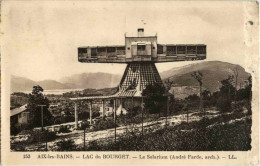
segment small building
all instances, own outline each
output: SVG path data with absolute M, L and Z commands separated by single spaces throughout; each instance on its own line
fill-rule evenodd
M 29 118 L 30 118 L 29 115 L 30 114 L 27 108 L 26 109 L 27 104 L 24 105 L 18 108 L 12 109 L 10 114 L 11 122 L 11 126 L 20 128 L 22 125 L 27 124 L 28 124 Z

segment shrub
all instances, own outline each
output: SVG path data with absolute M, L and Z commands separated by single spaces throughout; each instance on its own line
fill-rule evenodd
M 251 149 L 251 136 L 251 128 L 252 122 L 250 118 L 249 118 L 244 121 L 236 121 L 230 124 L 227 123 L 223 125 L 216 124 L 215 126 L 210 128 L 206 128 L 207 125 L 212 124 L 216 122 L 220 122 L 223 120 L 228 121 L 234 119 L 233 116 L 238 117 L 241 115 L 237 113 L 233 115 L 227 115 L 219 117 L 219 119 L 205 119 L 198 122 L 193 122 L 189 124 L 183 123 L 177 127 L 170 127 L 166 129 L 161 129 L 156 131 L 152 133 L 147 134 L 142 137 L 139 133 L 129 133 L 124 135 L 119 138 L 116 143 L 108 139 L 104 140 L 101 142 L 92 142 L 90 148 L 91 150 L 114 151 L 157 151 L 246 151 Z M 201 127 L 203 123 L 206 126 Z
M 90 127 L 90 126 L 87 120 L 83 120 L 80 127 L 79 126 L 79 130 L 85 130 L 85 129 Z
M 74 141 L 69 139 L 70 140 L 64 140 L 57 142 L 56 146 L 57 144 L 57 151 L 73 151 L 77 150 L 77 146 L 76 146 Z
M 59 130 L 60 133 L 67 133 L 71 132 L 67 127 L 63 126 L 61 126 Z
M 102 119 L 98 120 L 94 126 L 92 127 L 94 127 L 93 130 L 95 131 L 109 129 L 115 127 L 115 124 L 113 120 L 111 119 Z
M 231 110 L 231 100 L 227 98 L 229 97 L 225 96 L 219 96 L 217 100 L 217 108 L 222 112 L 230 112 Z
M 47 140 L 50 141 L 56 139 L 57 137 L 55 132 L 43 131 L 37 130 L 33 131 L 35 130 L 25 130 L 23 131 L 19 134 L 25 135 L 29 135 L 28 139 L 24 142 L 27 143 L 45 142 L 46 140 L 46 136 L 47 138 Z

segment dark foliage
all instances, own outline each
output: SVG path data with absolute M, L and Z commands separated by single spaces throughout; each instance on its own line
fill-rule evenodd
M 76 146 L 74 141 L 69 139 L 70 140 L 63 140 L 59 142 L 57 142 L 57 151 L 75 151 L 77 148 L 77 146 Z
M 31 127 L 31 128 L 36 127 L 40 127 L 41 125 L 41 107 L 38 105 L 46 105 L 44 106 L 43 107 L 43 124 L 44 126 L 51 125 L 53 120 L 50 111 L 48 110 L 49 106 L 49 100 L 45 97 L 43 96 L 42 91 L 43 93 L 43 88 L 38 85 L 33 87 L 32 93 L 29 94 L 29 97 L 27 107 L 30 112 L 30 119 L 29 123 Z
M 46 136 L 47 138 L 47 140 L 50 141 L 56 139 L 57 137 L 55 132 L 46 131 L 34 130 L 36 131 L 29 130 L 25 130 L 20 133 L 20 134 L 25 135 L 29 135 L 28 139 L 24 142 L 29 144 L 33 143 L 44 142 L 46 141 Z
M 79 129 L 80 130 L 84 130 L 90 127 L 90 126 L 87 120 L 83 120 L 81 125 Z
M 144 95 L 144 99 L 145 109 L 146 109 L 152 114 L 161 112 L 166 109 L 166 102 L 167 98 L 164 96 L 163 96 L 165 93 L 166 92 L 165 87 L 162 86 L 158 84 L 149 84 L 151 85 L 147 85 L 146 89 L 142 92 L 143 97 Z
M 109 129 L 115 127 L 115 124 L 113 120 L 111 119 L 102 119 L 98 120 L 94 126 L 92 127 L 94 127 L 93 130 L 95 131 Z
M 197 123 L 202 123 L 205 125 L 197 124 L 198 125 L 183 123 L 177 127 L 173 127 L 166 129 L 162 129 L 157 131 L 153 133 L 150 133 L 142 137 L 139 135 L 121 137 L 115 144 L 113 141 L 105 141 L 97 143 L 90 143 L 88 150 L 116 151 L 181 151 L 246 151 L 251 149 L 251 140 L 250 136 L 251 132 L 251 120 L 247 119 L 242 121 L 238 121 L 230 124 L 226 123 L 223 125 L 217 124 L 212 127 L 206 128 L 206 126 L 215 122 L 215 121 L 220 122 L 224 119 L 216 119 L 210 122 L 207 118 Z M 193 130 L 185 130 L 187 125 L 191 126 Z
M 60 133 L 68 133 L 72 131 L 70 130 L 66 127 L 65 126 L 61 126 L 59 130 Z

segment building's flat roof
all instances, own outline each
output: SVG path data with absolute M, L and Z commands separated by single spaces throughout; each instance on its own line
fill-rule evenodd
M 127 36 L 124 38 L 157 38 L 157 36 Z
M 97 46 L 82 46 L 77 48 L 99 48 L 112 47 L 125 47 L 125 45 L 101 45 Z
M 27 104 L 26 104 L 18 108 L 16 108 L 11 110 L 10 116 L 13 116 L 18 114 L 26 110 L 27 108 L 26 109 Z

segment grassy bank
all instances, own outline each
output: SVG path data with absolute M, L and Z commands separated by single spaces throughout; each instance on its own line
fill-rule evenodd
M 169 127 L 166 129 L 162 129 L 152 133 L 147 134 L 142 137 L 140 133 L 135 133 L 127 134 L 122 137 L 116 142 L 109 140 L 96 141 L 90 142 L 86 150 L 97 151 L 246 151 L 251 149 L 251 136 L 250 138 L 251 130 L 251 124 L 252 124 L 250 116 L 246 118 L 242 119 L 241 115 L 233 114 L 228 115 L 230 116 L 224 115 L 217 118 L 211 119 L 204 119 L 198 122 L 184 123 L 173 127 Z M 238 117 L 241 119 L 238 121 L 234 121 Z

